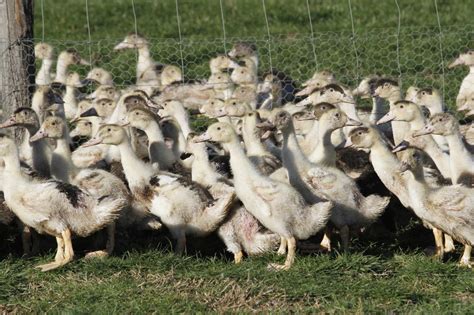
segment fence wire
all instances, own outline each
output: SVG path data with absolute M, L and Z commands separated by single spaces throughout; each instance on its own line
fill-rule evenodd
M 433 87 L 445 92 L 445 102 L 449 108 L 453 108 L 461 81 L 467 73 L 467 69 L 446 69 L 446 65 L 461 53 L 473 48 L 474 30 L 473 25 L 443 27 L 443 35 L 439 37 L 439 29 L 435 27 L 427 28 L 386 28 L 354 33 L 350 31 L 336 32 L 315 32 L 308 34 L 277 35 L 257 37 L 238 38 L 214 39 L 168 39 L 148 38 L 151 55 L 158 63 L 175 65 L 182 69 L 186 79 L 206 79 L 210 76 L 209 62 L 211 58 L 224 53 L 225 43 L 231 44 L 244 41 L 255 43 L 258 49 L 259 59 L 259 73 L 263 74 L 273 68 L 283 72 L 297 82 L 301 83 L 311 77 L 316 70 L 314 52 L 317 54 L 318 70 L 326 69 L 332 71 L 341 83 L 354 88 L 364 76 L 379 74 L 396 79 L 401 76 L 405 88 L 414 85 L 421 87 Z M 86 60 L 90 58 L 93 67 L 103 67 L 112 74 L 115 84 L 120 88 L 136 83 L 136 54 L 132 49 L 128 52 L 116 52 L 112 48 L 124 38 L 77 41 L 61 41 L 47 40 L 54 47 L 56 58 L 61 51 L 68 49 L 76 49 Z M 77 72 L 84 77 L 91 67 L 72 65 L 68 70 Z M 39 69 L 41 61 L 37 60 L 35 69 Z M 355 41 L 357 54 L 353 53 Z M 4 104 L 8 104 L 8 99 L 4 100 Z M 35 44 L 42 40 L 37 38 Z M 51 70 L 54 74 L 55 65 Z M 442 46 L 443 53 L 439 54 Z

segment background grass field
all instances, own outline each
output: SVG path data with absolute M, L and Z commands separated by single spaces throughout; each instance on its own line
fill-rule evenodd
M 44 274 L 32 269 L 33 265 L 53 259 L 54 242 L 47 237 L 42 240 L 43 250 L 40 256 L 28 259 L 21 258 L 18 233 L 14 227 L 0 228 L 0 312 L 16 311 L 21 313 L 60 312 L 134 313 L 175 311 L 181 312 L 234 311 L 314 311 L 330 313 L 394 312 L 451 313 L 466 314 L 472 312 L 474 304 L 474 279 L 472 270 L 457 268 L 459 251 L 447 257 L 443 264 L 424 255 L 424 249 L 432 244 L 432 236 L 409 212 L 394 206 L 382 219 L 358 239 L 354 239 L 351 254 L 299 254 L 293 269 L 288 272 L 274 273 L 266 270 L 266 263 L 283 258 L 271 255 L 248 259 L 236 267 L 215 236 L 190 241 L 187 256 L 177 257 L 170 253 L 170 242 L 166 233 L 123 231 L 119 234 L 116 254 L 112 258 L 101 261 L 84 261 L 81 257 L 85 249 L 90 248 L 92 239 L 74 241 L 79 259 L 63 269 Z M 345 84 L 355 84 L 356 78 L 376 71 L 397 77 L 400 73 L 396 59 L 398 13 L 395 1 L 352 0 L 352 7 L 356 35 L 355 42 L 351 41 L 351 24 L 347 1 L 309 1 L 314 28 L 317 59 L 317 66 L 313 55 L 305 0 L 266 0 L 271 36 L 272 65 L 290 73 L 300 83 L 316 69 L 330 68 Z M 440 55 L 438 29 L 433 1 L 399 0 L 401 12 L 400 53 L 400 68 L 404 88 L 413 83 L 442 87 L 442 62 L 448 62 L 460 51 L 473 47 L 474 29 L 471 24 L 474 8 L 468 1 L 437 1 L 442 29 L 443 60 Z M 262 72 L 269 66 L 265 21 L 260 0 L 223 0 L 228 43 L 223 42 L 219 1 L 197 0 L 179 0 L 183 41 L 182 48 L 186 75 L 192 78 L 208 75 L 207 62 L 210 57 L 229 48 L 234 40 L 243 38 L 256 40 L 262 59 Z M 134 28 L 131 0 L 104 1 L 89 0 L 89 13 L 92 43 L 90 57 L 94 63 L 112 71 L 119 84 L 134 82 L 135 53 L 131 52 L 119 54 L 111 51 L 112 47 Z M 165 63 L 181 64 L 174 0 L 153 1 L 135 0 L 138 31 L 151 39 L 154 58 Z M 44 39 L 59 48 L 74 47 L 89 58 L 85 1 L 69 0 L 60 1 L 44 0 Z M 445 70 L 446 101 L 451 106 L 465 70 Z M 36 1 L 35 36 L 42 39 L 41 1 Z M 355 66 L 354 42 L 358 51 L 359 69 Z M 395 217 L 402 218 L 394 224 L 386 222 Z M 89 69 L 77 68 L 82 74 Z

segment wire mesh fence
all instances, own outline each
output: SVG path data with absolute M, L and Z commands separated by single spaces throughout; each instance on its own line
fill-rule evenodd
M 466 69 L 447 69 L 448 63 L 460 53 L 472 48 L 474 37 L 474 27 L 470 25 L 445 27 L 442 33 L 435 27 L 419 28 L 403 28 L 399 31 L 395 28 L 385 28 L 353 33 L 349 31 L 306 34 L 274 35 L 262 37 L 203 39 L 170 39 L 148 38 L 151 55 L 158 63 L 175 65 L 182 68 L 186 79 L 199 79 L 204 80 L 210 76 L 209 63 L 210 59 L 231 49 L 232 44 L 239 41 L 253 42 L 257 46 L 260 60 L 259 73 L 261 74 L 273 67 L 283 72 L 298 82 L 306 80 L 317 70 L 327 69 L 333 72 L 338 80 L 343 84 L 354 87 L 363 77 L 377 73 L 400 81 L 404 90 L 411 85 L 436 88 L 443 92 L 445 102 L 449 108 L 453 108 L 458 90 L 462 79 L 466 74 Z M 68 71 L 76 71 L 83 77 L 92 67 L 100 67 L 110 72 L 116 85 L 122 88 L 135 83 L 137 54 L 133 51 L 117 52 L 112 48 L 124 38 L 88 41 L 48 41 L 54 48 L 56 57 L 62 50 L 75 49 L 86 60 L 91 61 L 91 66 L 72 65 Z M 3 106 L 8 105 L 8 95 L 1 95 Z M 36 59 L 36 69 L 39 69 L 41 60 Z M 28 44 L 33 45 L 41 40 L 36 40 Z

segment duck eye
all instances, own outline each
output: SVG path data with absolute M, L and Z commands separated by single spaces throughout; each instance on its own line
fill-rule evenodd
M 334 92 L 334 88 L 333 90 L 331 87 L 330 92 Z
M 337 114 L 336 112 L 335 117 L 339 118 L 340 116 L 338 112 Z
M 232 105 L 236 105 L 236 102 L 233 102 Z
M 54 122 L 50 125 L 55 126 L 57 124 Z
M 108 128 L 107 131 L 110 132 L 111 130 L 111 128 Z
M 216 102 L 211 102 L 211 105 L 214 105 L 215 103 Z
M 248 115 L 249 117 L 252 116 L 252 113 L 249 113 Z
M 285 118 L 285 112 L 284 114 L 283 112 L 279 114 L 279 117 L 283 118 L 284 116 Z
M 222 127 L 217 127 L 217 131 L 218 129 L 220 132 L 221 128 Z
M 137 98 L 136 100 L 135 98 L 134 103 L 137 104 L 138 102 Z
M 427 93 L 423 92 L 422 91 L 422 95 L 425 95 Z
M 402 105 L 400 105 L 400 108 L 403 109 L 405 107 Z
M 361 136 L 362 134 L 362 132 L 358 132 L 358 135 Z
M 216 78 L 221 79 L 221 77 L 219 76 Z
M 139 115 L 139 113 L 137 112 L 135 112 L 135 115 Z
M 242 74 L 244 74 L 244 71 L 239 72 Z
M 439 122 L 442 122 L 442 118 L 441 119 L 440 117 Z

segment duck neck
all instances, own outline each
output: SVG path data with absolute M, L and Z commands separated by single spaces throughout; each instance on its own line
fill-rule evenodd
M 185 138 L 187 138 L 189 134 L 190 132 L 191 134 L 191 129 L 189 123 L 189 117 L 186 111 L 183 108 L 182 112 L 179 113 L 173 116 L 174 120 L 175 119 L 179 126 Z
M 205 187 L 213 185 L 216 183 L 218 176 L 213 168 L 210 163 L 208 155 L 206 151 L 205 145 L 202 146 L 198 144 L 196 148 L 193 149 L 193 160 L 191 172 L 192 178 L 193 181 L 197 182 Z
M 56 140 L 56 147 L 54 153 L 52 164 L 52 175 L 57 179 L 68 182 L 72 182 L 72 181 L 78 173 L 79 169 L 73 164 L 71 152 L 69 145 L 70 141 L 68 133 L 65 133 L 63 137 Z M 53 159 L 56 158 L 56 161 Z
M 298 142 L 294 128 L 293 124 L 291 123 L 286 129 L 282 130 L 283 137 L 282 152 L 283 165 L 287 168 L 291 166 L 296 169 L 299 165 L 303 165 L 309 163 L 309 161 L 304 154 L 301 149 Z
M 474 74 L 474 65 L 470 65 L 472 66 L 469 66 L 469 71 L 470 69 L 469 74 Z
M 59 58 L 57 62 L 56 69 L 56 73 L 55 82 L 58 82 L 64 84 L 66 83 L 67 71 L 69 64 L 68 62 L 60 58 Z
M 253 117 L 244 117 L 243 122 L 242 136 L 245 144 L 246 151 L 248 156 L 258 156 L 269 155 L 265 149 L 258 136 L 258 131 L 256 127 L 255 118 Z
M 370 119 L 370 123 L 375 125 L 378 120 L 385 114 L 383 111 L 383 99 L 382 99 L 379 97 L 373 97 L 372 100 L 373 104 L 371 112 L 369 119 Z
M 142 74 L 149 69 L 154 66 L 154 62 L 151 57 L 150 51 L 148 45 L 144 45 L 143 47 L 138 48 L 138 52 L 137 73 L 137 79 L 141 79 Z
M 147 164 L 138 158 L 135 153 L 132 147 L 130 140 L 127 139 L 118 145 L 120 153 L 122 166 L 127 180 L 131 186 L 147 183 L 148 180 L 154 173 L 150 165 Z
M 323 164 L 327 166 L 335 166 L 336 154 L 335 148 L 332 143 L 331 139 L 331 135 L 334 130 L 331 128 L 326 120 L 319 120 L 319 128 L 318 141 L 316 146 L 312 153 L 310 154 L 309 158 L 310 162 Z
M 451 173 L 449 159 L 450 159 L 449 155 L 443 152 L 434 140 L 431 135 L 425 135 L 425 140 L 426 144 L 425 145 L 424 150 L 433 161 L 438 169 L 445 178 L 449 179 L 452 175 Z
M 3 157 L 4 162 L 5 166 L 4 171 L 9 173 L 8 174 L 5 178 L 9 178 L 9 176 L 21 177 L 22 172 L 21 171 L 19 155 L 17 149 L 15 148 L 11 153 Z M 10 182 L 12 181 L 8 181 L 6 182 Z
M 144 130 L 148 138 L 150 144 L 156 142 L 164 142 L 164 137 L 161 129 L 156 121 L 151 121 L 148 125 Z
M 464 144 L 459 130 L 456 130 L 456 132 L 452 134 L 446 136 L 449 147 L 450 156 L 449 156 L 453 179 L 453 183 L 457 183 L 458 180 L 462 173 L 466 171 L 473 172 L 474 166 L 474 162 L 472 158 L 470 153 Z
M 382 140 L 377 140 L 370 150 L 370 159 L 372 163 L 377 174 L 391 173 L 400 166 L 400 162 L 395 155 L 390 151 Z
M 425 124 L 425 120 L 421 112 L 422 111 L 418 111 L 413 119 L 408 122 L 410 126 L 410 131 L 414 131 L 419 130 L 423 128 Z
M 37 74 L 36 79 L 36 83 L 39 85 L 46 85 L 50 84 L 51 80 L 51 68 L 53 63 L 53 59 L 43 59 L 41 66 Z
M 257 170 L 253 164 L 249 159 L 246 154 L 244 150 L 239 142 L 237 136 L 231 141 L 224 144 L 224 148 L 229 152 L 230 156 L 230 164 L 233 171 L 235 181 L 243 180 L 246 178 L 261 179 L 264 177 L 259 174 Z

